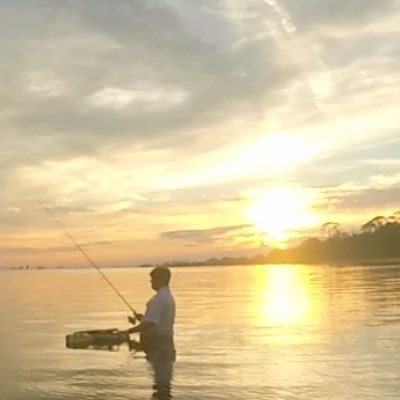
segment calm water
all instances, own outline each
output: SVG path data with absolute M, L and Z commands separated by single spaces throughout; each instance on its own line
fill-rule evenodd
M 177 359 L 174 382 L 174 398 L 183 400 L 232 399 L 251 400 L 264 399 L 353 399 L 399 399 L 400 393 L 400 267 L 338 267 L 281 266 L 186 268 L 173 269 L 173 286 L 178 308 L 176 331 Z M 94 270 L 48 271 L 0 271 L 1 304 L 0 353 L 1 399 L 35 400 L 40 399 L 64 400 L 71 399 L 150 399 L 152 380 L 145 361 L 141 355 L 132 356 L 124 346 L 117 352 L 86 350 L 70 350 L 65 348 L 65 334 L 82 329 L 113 328 L 127 328 L 125 307 Z M 136 309 L 140 311 L 151 293 L 147 269 L 119 269 L 104 271 Z

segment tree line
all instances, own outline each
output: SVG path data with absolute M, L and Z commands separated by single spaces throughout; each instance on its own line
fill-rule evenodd
M 379 215 L 373 218 L 362 225 L 358 231 L 354 231 L 350 233 L 344 230 L 339 223 L 333 222 L 327 222 L 321 228 L 321 233 L 317 236 L 308 238 L 298 246 L 283 250 L 273 250 L 266 258 L 266 262 L 330 262 L 347 261 L 370 260 L 384 260 L 400 258 L 400 211 L 396 211 L 393 215 L 387 217 Z

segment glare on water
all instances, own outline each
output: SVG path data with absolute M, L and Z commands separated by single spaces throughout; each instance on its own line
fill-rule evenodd
M 173 391 L 174 399 L 197 400 L 239 398 L 243 400 L 272 399 L 397 399 L 400 392 L 399 354 L 400 344 L 400 267 L 385 267 L 285 265 L 263 266 L 174 268 L 172 286 L 177 304 L 176 341 L 178 356 L 175 368 Z M 116 352 L 65 349 L 65 335 L 81 329 L 114 328 L 127 329 L 126 317 L 129 311 L 93 270 L 19 271 L 4 271 L 0 273 L 0 298 L 2 302 L 0 337 L 2 391 L 4 400 L 66 399 L 150 399 L 153 379 L 142 355 L 131 355 L 125 346 Z M 147 268 L 134 269 L 110 269 L 105 272 L 136 309 L 141 310 L 151 295 Z

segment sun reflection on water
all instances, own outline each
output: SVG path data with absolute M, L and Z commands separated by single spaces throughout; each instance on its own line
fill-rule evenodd
M 310 326 L 314 326 L 318 322 L 319 316 L 318 310 L 320 306 L 318 297 L 313 291 L 311 279 L 307 266 L 296 266 L 278 265 L 257 269 L 256 276 L 254 305 L 256 312 L 257 324 L 271 330 L 268 332 L 274 332 L 278 335 L 269 336 L 268 340 L 273 340 L 283 344 L 309 340 Z

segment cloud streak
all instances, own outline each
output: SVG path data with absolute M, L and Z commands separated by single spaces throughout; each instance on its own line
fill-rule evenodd
M 172 240 L 177 240 L 181 241 L 194 243 L 199 244 L 209 243 L 211 241 L 218 240 L 223 237 L 231 235 L 231 234 L 245 231 L 252 227 L 250 225 L 239 225 L 235 226 L 229 226 L 205 229 L 190 230 L 172 231 L 162 232 L 160 237 Z

